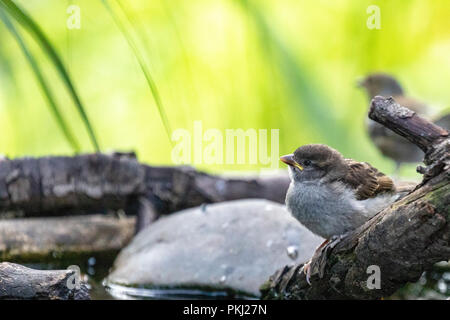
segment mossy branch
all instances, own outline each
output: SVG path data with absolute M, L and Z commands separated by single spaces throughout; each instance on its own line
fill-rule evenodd
M 334 243 L 315 258 L 312 264 L 316 266 L 311 277 L 311 286 L 307 282 L 301 264 L 277 271 L 261 289 L 263 298 L 268 299 L 378 299 L 391 294 L 408 282 L 417 281 L 423 271 L 430 269 L 436 262 L 450 259 L 450 186 L 449 182 L 450 142 L 447 131 L 431 123 L 409 110 L 399 105 L 391 98 L 375 97 L 372 101 L 369 117 L 407 138 L 426 152 L 425 159 L 426 168 L 419 167 L 418 171 L 424 174 L 424 179 L 412 193 L 382 211 L 362 226 L 338 242 Z M 371 275 L 370 266 L 376 266 L 380 272 L 380 288 L 367 285 Z

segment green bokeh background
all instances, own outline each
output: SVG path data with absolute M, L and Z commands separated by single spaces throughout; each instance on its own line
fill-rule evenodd
M 217 0 L 121 0 L 132 21 L 126 23 L 134 35 L 158 89 L 172 129 L 182 128 L 192 130 L 194 120 L 201 120 L 204 129 L 280 129 L 279 154 L 289 153 L 302 144 L 325 143 L 337 148 L 347 157 L 369 162 L 387 173 L 393 173 L 394 163 L 383 158 L 367 137 L 364 126 L 368 103 L 366 95 L 355 86 L 356 79 L 374 71 L 388 72 L 398 77 L 410 95 L 433 105 L 436 113 L 450 105 L 450 2 L 445 0 L 379 1 Z M 135 150 L 140 160 L 152 164 L 171 165 L 171 143 L 164 129 L 153 97 L 133 52 L 102 2 L 97 0 L 59 1 L 28 0 L 16 1 L 42 28 L 56 48 L 67 67 L 89 115 L 103 151 L 114 150 Z M 51 113 L 28 64 L 14 39 L 4 25 L 0 22 L 0 152 L 10 157 L 73 154 Z M 36 58 L 52 86 L 65 117 L 81 143 L 83 152 L 93 152 L 89 138 L 71 99 L 49 60 L 26 32 L 22 30 Z M 242 170 L 257 170 L 268 166 L 247 164 L 243 165 L 197 165 L 199 169 L 215 172 Z M 65 24 L 70 15 L 65 11 L 71 3 L 81 8 L 81 28 L 69 30 Z M 366 25 L 369 15 L 366 11 L 369 5 L 378 5 L 381 11 L 381 29 L 370 30 Z M 401 171 L 404 176 L 417 177 L 412 164 Z

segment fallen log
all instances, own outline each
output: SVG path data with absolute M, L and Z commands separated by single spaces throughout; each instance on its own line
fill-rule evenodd
M 166 214 L 206 203 L 212 203 L 247 198 L 262 198 L 282 203 L 290 180 L 286 174 L 259 177 L 241 178 L 230 178 L 211 175 L 186 167 L 155 167 L 139 163 L 132 154 L 115 153 L 110 155 L 104 154 L 88 154 L 71 157 L 57 157 L 25 158 L 10 160 L 6 159 L 0 160 L 0 215 L 7 216 L 10 211 L 19 212 L 22 217 L 67 215 L 106 212 L 110 210 L 124 209 L 127 213 L 132 214 L 148 211 L 149 202 L 156 215 Z
M 83 216 L 15 219 L 0 220 L 0 260 L 27 263 L 35 262 L 44 263 L 52 263 L 63 260 L 66 265 L 71 262 L 78 263 L 83 259 L 87 259 L 94 255 L 97 259 L 108 257 L 111 261 L 123 247 L 128 244 L 134 235 L 135 217 L 119 218 L 102 215 L 87 215 Z
M 263 298 L 268 299 L 376 299 L 390 295 L 408 282 L 417 281 L 423 271 L 429 270 L 436 262 L 450 260 L 450 140 L 447 131 L 421 118 L 410 110 L 399 105 L 391 98 L 377 96 L 372 101 L 369 117 L 408 139 L 424 150 L 426 168 L 419 167 L 418 171 L 424 174 L 424 179 L 412 193 L 382 211 L 362 226 L 339 241 L 334 242 L 312 261 L 313 268 L 311 279 L 311 285 L 307 283 L 302 264 L 287 266 L 275 273 L 261 288 Z M 371 282 L 378 273 L 379 284 Z
M 52 300 L 85 300 L 90 299 L 88 287 L 86 283 L 81 280 L 75 270 L 38 270 L 32 269 L 16 264 L 4 262 L 0 264 L 0 299 L 15 299 Z

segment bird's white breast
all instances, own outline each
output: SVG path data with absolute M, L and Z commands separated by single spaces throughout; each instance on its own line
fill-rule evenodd
M 301 182 L 291 182 L 286 199 L 286 205 L 295 218 L 313 232 L 325 238 L 330 238 L 335 235 L 343 234 L 360 226 L 370 218 L 394 201 L 396 197 L 392 194 L 388 194 L 374 198 L 363 200 L 357 200 L 353 190 L 347 187 L 342 182 L 325 183 L 319 179 L 319 181 Z

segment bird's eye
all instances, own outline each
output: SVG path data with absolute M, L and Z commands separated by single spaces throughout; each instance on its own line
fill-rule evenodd
M 303 162 L 304 166 L 307 166 L 311 165 L 311 161 L 310 160 L 306 160 Z

